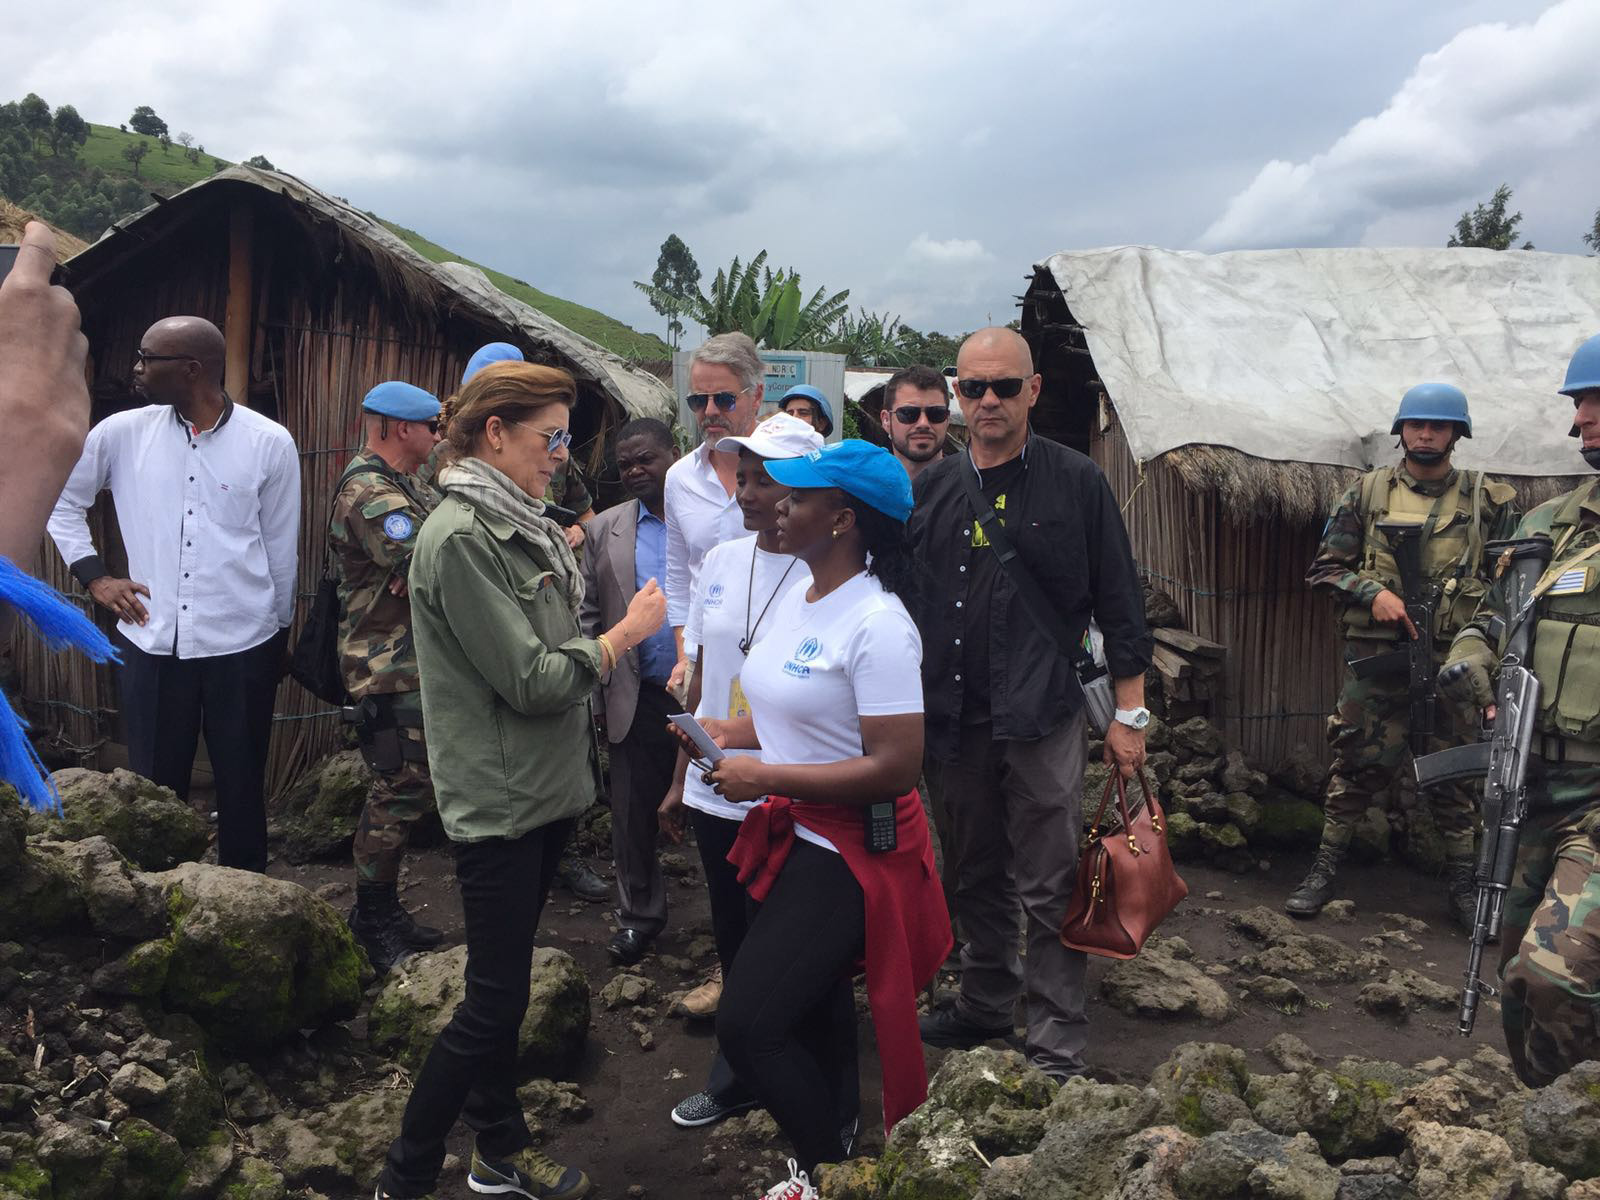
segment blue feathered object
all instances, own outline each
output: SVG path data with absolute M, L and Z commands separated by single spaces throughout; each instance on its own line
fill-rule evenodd
M 102 631 L 64 596 L 0 556 L 0 605 L 8 605 L 22 615 L 35 632 L 53 652 L 76 647 L 96 662 L 118 661 L 118 653 Z M 41 812 L 60 813 L 60 797 L 51 778 L 24 731 L 26 724 L 0 692 L 0 781 L 12 784 L 32 807 Z

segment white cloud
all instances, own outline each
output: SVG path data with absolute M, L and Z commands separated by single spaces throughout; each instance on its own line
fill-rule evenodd
M 1528 24 L 1488 23 L 1465 29 L 1436 51 L 1425 55 L 1381 112 L 1358 122 L 1324 151 L 1302 161 L 1270 160 L 1197 240 L 1202 249 L 1216 249 L 1359 243 L 1380 220 L 1393 228 L 1395 213 L 1483 199 L 1503 180 L 1514 185 L 1554 157 L 1569 155 L 1592 159 L 1600 132 L 1600 75 L 1595 56 L 1600 44 L 1600 1 L 1562 0 Z
M 970 264 L 989 260 L 993 258 L 980 241 L 973 239 L 950 238 L 943 240 L 932 239 L 926 232 L 917 234 L 907 248 L 906 255 L 909 260 L 942 265 Z

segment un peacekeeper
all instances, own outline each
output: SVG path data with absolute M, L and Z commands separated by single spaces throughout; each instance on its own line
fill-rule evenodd
M 1517 538 L 1545 535 L 1553 541 L 1554 557 L 1536 588 L 1530 666 L 1542 687 L 1528 780 L 1529 813 L 1523 826 L 1513 882 L 1505 902 L 1502 932 L 1502 1016 L 1510 1056 L 1523 1083 L 1542 1087 L 1584 1060 L 1600 1058 L 1600 480 L 1594 480 L 1532 510 L 1514 531 Z M 1510 618 L 1497 610 L 1495 591 L 1474 621 L 1455 638 L 1441 681 L 1441 692 L 1493 714 L 1492 672 L 1498 659 L 1489 634 L 1490 617 Z M 1585 341 L 1571 359 L 1561 394 L 1572 397 L 1576 412 L 1570 435 L 1581 438 L 1583 459 L 1600 471 L 1600 334 Z M 1466 671 L 1449 671 L 1458 663 L 1468 664 Z
M 1379 522 L 1409 522 L 1422 527 L 1422 561 L 1429 578 L 1443 585 L 1432 636 L 1441 658 L 1454 635 L 1473 615 L 1487 587 L 1482 559 L 1483 542 L 1508 535 L 1517 520 L 1511 487 L 1450 465 L 1456 441 L 1472 435 L 1466 395 L 1452 384 L 1423 383 L 1405 392 L 1392 427 L 1405 454 L 1400 465 L 1370 470 L 1342 496 L 1329 521 L 1306 581 L 1332 593 L 1341 604 L 1341 623 L 1349 660 L 1392 651 L 1400 632 L 1415 633 L 1405 608 L 1398 568 Z M 1315 916 L 1333 895 L 1335 873 L 1349 845 L 1356 822 L 1409 759 L 1409 681 L 1405 672 L 1361 679 L 1348 669 L 1327 731 L 1334 754 L 1327 791 L 1321 843 L 1309 873 L 1287 899 L 1284 909 L 1298 918 Z M 1475 803 L 1470 789 L 1463 785 L 1432 790 L 1428 799 L 1445 847 L 1449 909 L 1457 923 L 1470 930 L 1475 911 L 1474 861 Z M 1436 733 L 1448 736 L 1448 706 L 1440 706 Z M 1447 736 L 1438 736 L 1436 749 L 1450 744 Z
M 433 395 L 408 383 L 393 381 L 376 385 L 362 401 L 367 442 L 345 470 L 332 506 L 328 537 L 339 575 L 341 672 L 359 718 L 357 730 L 363 756 L 376 774 L 354 836 L 357 899 L 348 923 L 380 975 L 418 950 L 439 944 L 440 931 L 418 924 L 398 901 L 398 869 L 414 823 L 434 805 L 423 727 L 418 668 L 413 644 L 407 574 L 417 534 L 440 495 L 414 475 L 438 442 L 440 404 Z

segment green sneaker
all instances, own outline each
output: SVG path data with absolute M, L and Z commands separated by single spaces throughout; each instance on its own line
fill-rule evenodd
M 475 1148 L 467 1181 L 470 1188 L 479 1193 L 521 1196 L 536 1200 L 572 1200 L 587 1195 L 592 1184 L 584 1173 L 576 1168 L 563 1167 L 535 1148 L 527 1147 L 506 1162 L 488 1162 Z

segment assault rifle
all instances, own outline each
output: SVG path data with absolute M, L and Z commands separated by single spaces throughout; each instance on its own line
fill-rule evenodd
M 1412 523 L 1380 522 L 1376 528 L 1387 539 L 1399 571 L 1405 610 L 1417 633 L 1397 650 L 1348 661 L 1352 674 L 1361 679 L 1404 672 L 1408 675 L 1409 711 L 1409 743 L 1414 756 L 1424 754 L 1435 732 L 1437 705 L 1433 631 L 1442 586 L 1425 575 L 1422 560 L 1421 526 Z
M 1484 778 L 1482 813 L 1483 836 L 1476 869 L 1476 907 L 1466 978 L 1459 1011 L 1459 1031 L 1464 1037 L 1471 1033 L 1481 995 L 1495 995 L 1497 989 L 1480 978 L 1484 947 L 1500 935 L 1507 890 L 1513 880 L 1521 828 L 1527 812 L 1526 778 L 1541 687 L 1528 665 L 1533 628 L 1529 618 L 1535 599 L 1532 594 L 1553 553 L 1550 539 L 1543 537 L 1489 542 L 1484 549 L 1502 586 L 1507 635 L 1499 666 L 1494 720 L 1486 740 L 1414 758 L 1417 783 L 1425 788 L 1472 778 Z M 1455 663 L 1440 674 L 1447 681 L 1470 670 L 1469 663 Z

